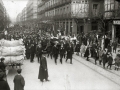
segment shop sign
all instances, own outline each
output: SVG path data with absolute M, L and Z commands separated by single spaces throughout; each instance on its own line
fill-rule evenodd
M 118 25 L 120 25 L 120 20 L 115 20 L 114 19 L 113 24 Z

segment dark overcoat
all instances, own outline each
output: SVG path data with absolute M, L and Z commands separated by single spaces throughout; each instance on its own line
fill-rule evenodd
M 76 52 L 80 52 L 80 44 L 76 44 L 75 51 Z
M 108 58 L 107 60 L 107 54 L 104 54 L 102 55 L 103 63 L 107 63 L 108 61 L 107 62 Z
M 69 45 L 67 48 L 67 59 L 72 59 L 72 56 L 74 52 L 72 45 L 71 48 Z
M 111 65 L 113 61 L 113 60 L 112 56 L 111 56 L 107 58 L 108 60 L 108 64 L 110 64 Z
M 43 48 L 38 46 L 37 45 L 36 51 L 37 57 L 42 55 L 42 52 Z
M 25 82 L 25 81 L 22 75 L 16 75 L 14 78 L 13 83 L 14 81 L 14 90 L 24 90 Z
M 38 79 L 43 80 L 43 79 L 47 79 L 48 77 L 48 71 L 46 58 L 42 56 L 41 60 L 41 64 L 39 68 L 39 70 Z M 46 70 L 45 71 L 45 69 L 46 69 Z
M 112 52 L 112 48 L 111 45 L 108 45 L 107 47 L 108 51 L 106 52 Z
M 56 46 L 53 46 L 52 52 L 54 57 L 57 58 L 58 58 L 59 50 L 60 49 Z
M 64 55 L 65 53 L 65 47 L 60 47 L 59 51 L 60 55 Z
M 88 57 L 90 55 L 89 48 L 87 48 L 85 52 L 84 57 Z
M 99 59 L 99 54 L 98 50 L 94 50 L 93 56 L 96 60 Z

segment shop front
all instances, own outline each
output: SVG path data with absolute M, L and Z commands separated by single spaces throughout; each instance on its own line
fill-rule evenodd
M 112 31 L 112 41 L 118 40 L 117 41 L 120 45 L 120 20 L 113 20 Z

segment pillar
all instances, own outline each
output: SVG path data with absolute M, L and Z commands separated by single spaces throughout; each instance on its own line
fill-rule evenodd
M 72 34 L 77 34 L 77 25 L 75 21 L 74 20 L 73 18 L 72 21 Z
M 70 34 L 70 28 L 71 28 L 70 24 L 70 20 L 68 20 L 68 34 Z
M 115 35 L 115 25 L 112 25 L 112 43 L 114 41 Z

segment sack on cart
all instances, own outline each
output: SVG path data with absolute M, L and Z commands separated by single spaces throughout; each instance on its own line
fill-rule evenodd
M 16 56 L 23 55 L 25 52 L 25 47 L 23 46 L 19 46 L 15 47 L 0 47 L 0 50 L 1 54 L 0 52 L 1 56 Z

